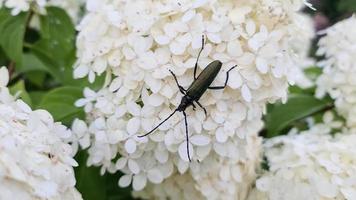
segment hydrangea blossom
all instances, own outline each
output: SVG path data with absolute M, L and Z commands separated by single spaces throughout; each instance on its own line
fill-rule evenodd
M 47 199 L 52 200 L 69 199 L 78 200 L 82 199 L 81 195 L 74 187 L 76 182 L 73 167 L 78 165 L 72 156 L 71 146 L 62 141 L 68 139 L 71 135 L 71 131 L 59 123 L 53 121 L 52 117 L 46 110 L 38 110 L 32 111 L 30 107 L 21 100 L 13 97 L 6 86 L 9 79 L 8 71 L 4 66 L 0 70 L 0 169 L 0 199 L 19 199 L 23 200 L 38 199 Z
M 60 7 L 64 9 L 65 9 L 75 22 L 78 20 L 79 15 L 80 7 L 83 3 L 83 0 L 0 0 L 0 8 L 3 6 L 12 9 L 12 15 L 17 15 L 21 12 L 25 12 L 31 10 L 29 9 L 33 9 L 40 12 L 41 13 L 45 13 L 45 7 L 47 6 L 51 6 L 51 5 Z
M 340 122 L 332 122 L 333 126 L 326 124 L 319 124 L 310 129 L 299 134 L 291 134 L 287 136 L 281 136 L 267 140 L 264 145 L 265 154 L 268 162 L 269 168 L 256 182 L 256 186 L 249 195 L 249 200 L 283 200 L 287 199 L 294 200 L 304 199 L 309 200 L 318 200 L 323 199 L 327 200 L 336 199 L 356 199 L 355 165 L 356 161 L 356 134 L 344 131 L 333 136 L 329 133 L 332 127 L 337 124 L 340 125 Z
M 77 119 L 72 126 L 80 145 L 84 148 L 89 147 L 88 165 L 102 166 L 102 173 L 120 170 L 125 174 L 119 181 L 119 186 L 126 186 L 132 183 L 134 190 L 139 191 L 146 187 L 164 187 L 165 183 L 171 184 L 179 174 L 189 174 L 189 179 L 194 181 L 194 189 L 200 196 L 217 198 L 206 190 L 216 191 L 216 195 L 245 198 L 247 189 L 255 176 L 254 170 L 258 163 L 260 140 L 257 135 L 262 125 L 261 118 L 267 102 L 273 102 L 280 99 L 286 100 L 288 83 L 294 83 L 300 70 L 298 61 L 301 56 L 294 56 L 305 54 L 302 49 L 291 44 L 301 40 L 307 40 L 299 33 L 308 26 L 296 25 L 300 20 L 297 10 L 304 5 L 302 1 L 279 1 L 275 0 L 245 1 L 161 1 L 89 0 L 86 6 L 88 11 L 78 27 L 79 33 L 77 40 L 78 58 L 73 74 L 77 78 L 88 77 L 89 81 L 94 81 L 96 76 L 106 72 L 107 79 L 104 87 L 97 92 L 88 88 L 84 89 L 84 97 L 76 102 L 76 106 L 83 106 L 87 114 L 88 125 Z M 227 89 L 217 91 L 207 91 L 200 100 L 208 112 L 207 118 L 201 109 L 187 109 L 189 127 L 190 151 L 193 162 L 189 163 L 186 149 L 185 128 L 180 113 L 175 115 L 155 132 L 147 137 L 139 138 L 137 136 L 148 132 L 177 107 L 182 97 L 169 70 L 176 74 L 181 85 L 187 88 L 193 79 L 193 70 L 197 55 L 201 47 L 202 34 L 206 36 L 207 40 L 199 62 L 199 72 L 212 60 L 222 60 L 223 66 L 213 85 L 221 85 L 225 80 L 225 71 L 237 64 L 237 69 L 231 71 Z M 151 193 L 146 195 L 153 196 L 161 194 L 172 199 L 171 193 Z M 226 172 L 218 173 L 223 165 Z M 180 192 L 181 187 L 173 189 Z
M 320 55 L 324 55 L 325 59 L 319 63 L 323 67 L 323 73 L 319 78 L 317 82 L 317 96 L 321 97 L 328 93 L 335 101 L 335 105 L 339 114 L 346 118 L 347 127 L 356 128 L 356 84 L 355 80 L 356 72 L 356 30 L 349 28 L 356 25 L 356 16 L 349 17 L 351 18 L 346 19 L 323 31 L 326 35 L 319 40 L 319 48 L 317 52 Z

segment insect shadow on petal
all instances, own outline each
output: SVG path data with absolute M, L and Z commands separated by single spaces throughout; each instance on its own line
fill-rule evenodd
M 205 108 L 199 102 L 199 100 L 204 93 L 205 93 L 207 89 L 215 90 L 219 90 L 224 89 L 227 85 L 229 77 L 229 72 L 237 66 L 237 65 L 230 68 L 226 73 L 226 77 L 224 85 L 220 86 L 210 86 L 217 76 L 222 66 L 222 62 L 218 60 L 215 60 L 208 65 L 197 77 L 197 73 L 198 63 L 200 55 L 204 48 L 204 34 L 202 37 L 202 46 L 200 50 L 195 64 L 194 71 L 194 80 L 188 88 L 188 89 L 183 88 L 179 83 L 175 74 L 170 70 L 169 70 L 173 77 L 180 91 L 184 96 L 183 96 L 179 105 L 169 116 L 162 121 L 150 131 L 143 135 L 137 137 L 144 137 L 152 133 L 170 118 L 178 111 L 183 113 L 184 117 L 186 138 L 188 159 L 191 163 L 191 159 L 189 149 L 189 144 L 188 127 L 187 116 L 185 111 L 189 106 L 193 106 L 194 111 L 196 107 L 195 102 L 199 107 L 203 109 L 206 116 L 207 116 L 207 112 Z

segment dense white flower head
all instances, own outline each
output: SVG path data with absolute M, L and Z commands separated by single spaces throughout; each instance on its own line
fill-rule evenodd
M 260 163 L 260 138 L 254 137 L 256 138 L 250 138 L 246 145 L 246 143 L 236 144 L 241 146 L 236 156 L 240 156 L 240 161 L 236 163 L 236 159 L 227 159 L 218 155 L 211 155 L 201 163 L 193 163 L 190 167 L 190 174 L 186 173 L 182 175 L 180 168 L 160 184 L 155 184 L 149 183 L 147 187 L 142 191 L 138 192 L 134 192 L 134 196 L 149 199 L 215 199 L 225 199 L 229 200 L 240 199 L 245 199 L 250 188 L 256 177 L 256 170 Z
M 250 194 L 249 200 L 283 200 L 287 199 L 294 200 L 298 200 L 302 199 L 309 200 L 356 199 L 356 187 L 355 176 L 356 170 L 355 166 L 356 160 L 356 134 L 344 131 L 333 136 L 330 131 L 334 128 L 340 128 L 341 122 L 327 120 L 324 123 L 315 125 L 309 130 L 300 132 L 299 134 L 292 134 L 269 139 L 264 144 L 264 150 L 269 169 L 262 174 L 260 178 L 256 181 L 256 186 Z
M 0 0 L 0 8 L 3 6 L 12 9 L 12 15 L 17 15 L 21 12 L 25 12 L 30 10 L 31 9 L 35 10 L 41 13 L 45 13 L 45 7 L 48 6 L 57 6 L 62 8 L 67 11 L 75 23 L 78 19 L 80 10 L 80 6 L 82 5 L 84 0 Z
M 323 73 L 319 78 L 317 82 L 317 96 L 321 97 L 327 93 L 335 100 L 335 105 L 339 114 L 345 117 L 347 123 L 346 125 L 351 128 L 356 128 L 356 83 L 355 79 L 356 73 L 356 30 L 350 27 L 356 26 L 356 16 L 349 17 L 351 18 L 346 19 L 323 31 L 326 35 L 320 39 L 319 44 L 318 55 L 325 55 L 325 60 L 321 61 L 320 64 L 323 68 Z
M 71 137 L 71 131 L 64 126 L 57 122 L 54 122 L 52 117 L 46 110 L 38 110 L 32 111 L 30 107 L 20 99 L 17 99 L 10 95 L 8 88 L 6 87 L 9 77 L 6 67 L 0 68 L 0 167 L 0 199 L 5 200 L 15 199 L 28 200 L 36 199 L 43 200 L 47 199 L 52 200 L 69 199 L 78 200 L 82 199 L 80 194 L 74 187 L 76 182 L 73 167 L 78 165 L 72 157 L 72 149 L 70 145 L 62 141 Z
M 300 34 L 305 27 L 296 24 L 299 20 L 298 9 L 304 5 L 302 1 L 278 1 L 274 0 L 246 1 L 225 1 L 213 0 L 185 1 L 167 0 L 163 1 L 89 0 L 86 5 L 88 12 L 78 27 L 79 34 L 77 39 L 78 57 L 74 72 L 76 78 L 88 77 L 90 81 L 94 81 L 96 76 L 106 72 L 107 80 L 105 86 L 97 92 L 88 88 L 84 90 L 84 98 L 77 101 L 77 106 L 83 106 L 87 114 L 87 124 L 77 119 L 73 126 L 79 143 L 84 148 L 89 147 L 88 165 L 102 166 L 102 171 L 116 172 L 118 169 L 127 174 L 119 180 L 119 186 L 126 186 L 132 183 L 134 190 L 140 191 L 147 185 L 168 182 L 178 174 L 189 173 L 201 195 L 207 197 L 206 188 L 213 188 L 218 194 L 243 197 L 246 192 L 240 184 L 248 187 L 255 175 L 246 169 L 254 169 L 257 165 L 260 143 L 257 133 L 262 126 L 261 118 L 267 102 L 273 102 L 281 99 L 286 100 L 288 83 L 293 83 L 299 78 L 295 76 L 300 70 L 295 54 L 302 54 L 299 48 L 291 44 L 299 40 Z M 138 138 L 137 136 L 148 132 L 178 106 L 182 97 L 169 69 L 176 73 L 179 83 L 187 89 L 193 79 L 194 65 L 201 47 L 202 35 L 206 36 L 205 46 L 199 61 L 198 74 L 213 60 L 220 60 L 224 65 L 212 85 L 223 85 L 226 77 L 226 71 L 235 65 L 239 66 L 231 71 L 227 87 L 223 90 L 208 90 L 199 101 L 208 110 L 207 118 L 198 106 L 194 112 L 191 107 L 186 110 L 188 116 L 189 132 L 189 146 L 192 162 L 188 162 L 183 115 L 179 112 L 148 137 Z M 219 174 L 219 165 L 231 170 L 240 169 L 242 179 L 234 178 L 234 173 Z M 225 186 L 229 181 L 237 183 L 226 193 Z M 205 185 L 199 185 L 202 180 Z M 221 180 L 222 185 L 216 184 Z

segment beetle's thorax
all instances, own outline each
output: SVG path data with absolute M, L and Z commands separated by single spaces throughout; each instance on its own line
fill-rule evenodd
M 192 105 L 193 99 L 190 97 L 186 95 L 184 97 L 183 95 L 181 102 L 178 107 L 177 110 L 181 112 L 182 111 L 183 111 L 188 107 L 191 105 Z

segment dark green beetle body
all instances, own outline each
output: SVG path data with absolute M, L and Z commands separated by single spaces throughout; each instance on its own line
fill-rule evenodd
M 185 111 L 189 106 L 193 106 L 193 109 L 197 108 L 194 103 L 197 103 L 204 111 L 207 116 L 207 111 L 199 102 L 199 100 L 204 93 L 205 93 L 207 89 L 212 89 L 216 90 L 223 89 L 227 86 L 227 84 L 229 77 L 229 72 L 237 66 L 235 66 L 229 69 L 226 73 L 226 78 L 224 86 L 210 86 L 217 76 L 222 67 L 222 63 L 218 60 L 212 62 L 196 77 L 197 70 L 199 57 L 204 47 L 204 36 L 202 42 L 202 47 L 198 55 L 197 60 L 195 64 L 194 71 L 194 80 L 191 84 L 188 89 L 184 89 L 178 82 L 177 78 L 173 72 L 169 70 L 173 77 L 180 91 L 183 95 L 181 102 L 177 108 L 165 119 L 156 126 L 149 132 L 143 135 L 137 137 L 143 137 L 149 135 L 176 113 L 178 111 L 183 113 L 185 121 L 186 132 L 187 152 L 189 161 L 191 161 L 189 150 L 189 143 L 188 128 L 187 117 Z
M 186 96 L 183 96 L 180 104 L 177 109 L 177 111 L 183 111 L 191 105 L 193 105 L 195 109 L 194 102 L 197 102 L 199 106 L 203 108 L 206 115 L 206 110 L 202 107 L 200 103 L 198 102 L 201 97 L 206 91 L 210 86 L 211 84 L 215 79 L 221 68 L 222 64 L 220 61 L 216 60 L 212 62 L 199 74 L 199 75 L 192 83 L 186 91 L 184 88 L 180 88 L 182 93 Z M 178 82 L 177 83 L 179 86 Z
M 193 99 L 195 100 L 199 100 L 200 98 L 205 92 L 209 87 L 211 84 L 215 79 L 221 68 L 222 64 L 220 61 L 216 60 L 212 62 L 199 74 L 199 75 L 196 80 L 192 82 L 192 83 L 187 90 L 187 96 L 189 96 Z

